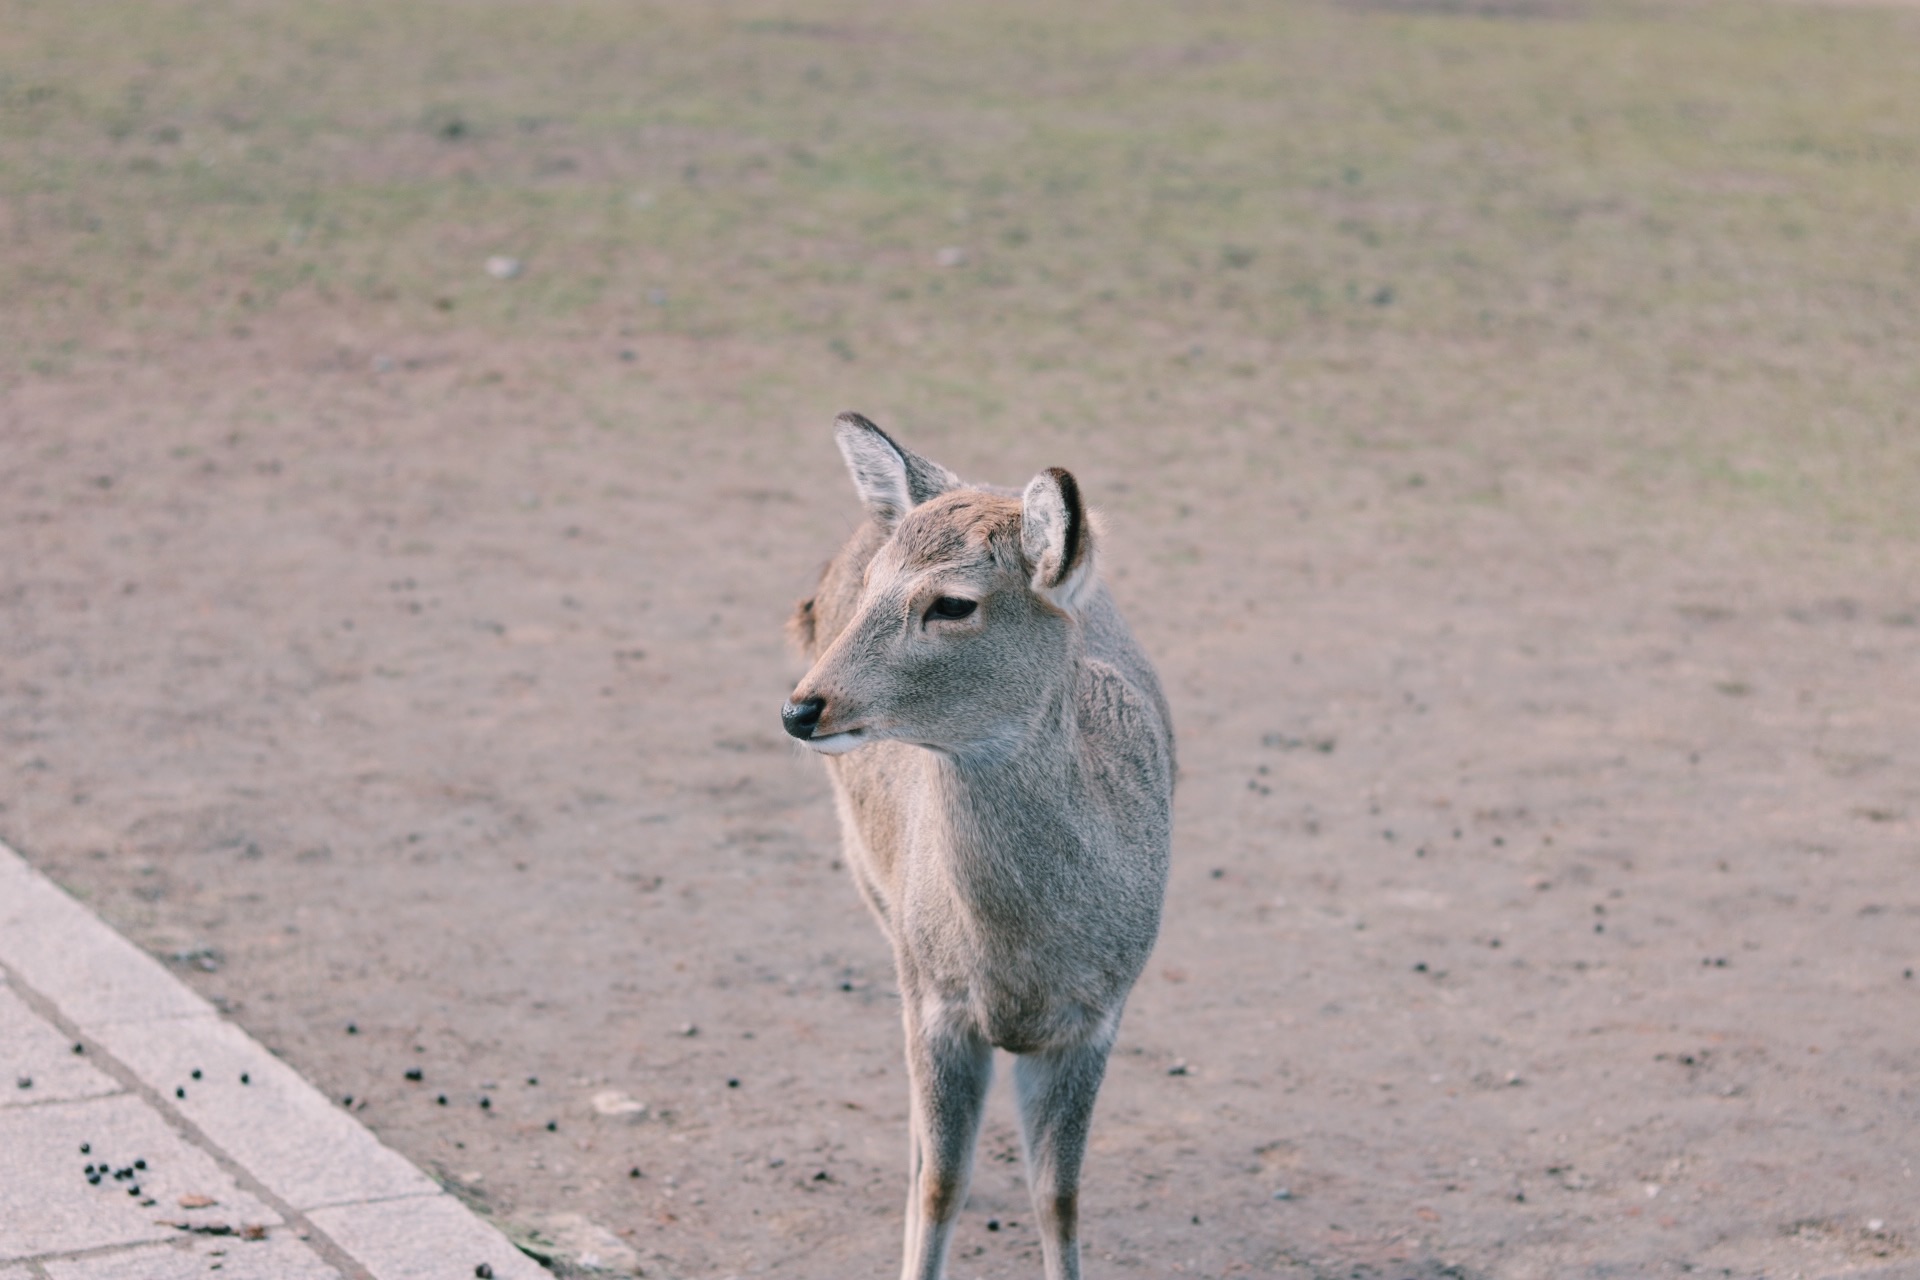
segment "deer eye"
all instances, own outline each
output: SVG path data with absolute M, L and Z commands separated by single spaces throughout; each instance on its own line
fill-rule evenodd
M 977 601 L 953 597 L 940 597 L 934 601 L 928 612 L 928 617 L 952 620 L 964 619 L 977 609 Z

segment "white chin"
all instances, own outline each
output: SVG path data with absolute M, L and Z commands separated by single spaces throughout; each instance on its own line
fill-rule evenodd
M 869 741 L 863 730 L 855 730 L 813 737 L 803 740 L 805 746 L 821 754 L 835 755 L 849 752 Z

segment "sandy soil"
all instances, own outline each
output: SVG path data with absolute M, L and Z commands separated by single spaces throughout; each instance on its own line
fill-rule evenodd
M 879 1276 L 895 1265 L 906 1139 L 895 998 L 885 950 L 840 867 L 825 778 L 781 738 L 776 709 L 793 673 L 780 622 L 856 513 L 828 432 L 851 384 L 772 422 L 729 419 L 724 389 L 789 354 L 745 343 L 590 336 L 541 346 L 415 335 L 329 312 L 205 342 L 132 348 L 15 386 L 1 403 L 0 834 L 99 908 L 406 1153 L 517 1230 L 572 1213 L 621 1236 L 649 1275 Z M 1253 427 L 1137 421 L 981 441 L 956 422 L 908 439 L 969 475 L 1015 483 L 1045 464 L 1072 466 L 1110 523 L 1109 578 L 1167 679 L 1183 753 L 1176 862 L 1162 947 L 1135 996 L 1096 1123 L 1086 1233 L 1093 1274 L 1349 1277 L 1908 1276 L 1920 1262 L 1920 845 L 1920 575 L 1899 547 L 1785 539 L 1700 519 L 1682 530 L 1539 518 L 1559 501 L 1546 479 L 1522 503 L 1444 503 L 1445 459 L 1398 458 L 1392 473 L 1330 464 L 1277 406 Z M 960 1278 L 1038 1274 L 1006 1097 L 997 1096 L 953 1266 Z M 611 1089 L 647 1104 L 643 1117 L 599 1115 L 592 1099 Z M 584 403 L 622 403 L 626 418 L 597 424 Z

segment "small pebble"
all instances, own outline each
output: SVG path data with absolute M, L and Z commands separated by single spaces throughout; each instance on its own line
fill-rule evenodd
M 643 1176 L 642 1170 L 637 1166 L 630 1168 L 628 1176 L 633 1179 L 637 1179 Z
M 546 1124 L 546 1130 L 549 1132 L 557 1132 L 557 1121 L 550 1120 Z
M 1274 1191 L 1271 1198 L 1276 1201 L 1284 1201 L 1291 1200 L 1293 1196 L 1290 1188 L 1283 1187 Z
M 1167 1068 L 1167 1075 L 1172 1076 L 1185 1076 L 1189 1074 L 1189 1068 L 1187 1063 L 1183 1060 L 1177 1060 Z
M 356 1023 L 350 1022 L 345 1027 L 346 1034 L 355 1035 L 359 1034 L 359 1029 Z
M 33 1079 L 29 1076 L 21 1076 L 17 1078 L 16 1084 L 19 1089 L 30 1089 L 33 1085 Z
M 502 281 L 514 279 L 522 273 L 523 265 L 520 259 L 504 255 L 497 255 L 487 258 L 485 265 L 486 273 L 493 278 Z
M 529 1076 L 526 1080 L 527 1085 L 531 1087 L 538 1086 L 539 1084 L 539 1080 L 537 1076 Z
M 146 1161 L 142 1158 L 137 1158 L 133 1163 L 133 1168 L 139 1170 L 145 1170 L 147 1167 Z
M 1001 1222 L 996 1218 L 989 1218 L 986 1223 L 986 1229 L 990 1232 L 998 1232 L 1001 1228 Z
M 479 1101 L 480 1108 L 484 1110 L 490 1110 L 491 1106 L 490 1098 L 483 1096 Z
M 84 1044 L 77 1042 L 72 1046 L 72 1052 L 77 1055 L 84 1054 L 85 1050 Z
M 176 1087 L 175 1094 L 176 1098 L 184 1100 L 186 1097 L 186 1092 L 184 1087 Z
M 948 246 L 938 250 L 935 256 L 937 265 L 947 268 L 954 268 L 964 266 L 968 261 L 968 253 L 964 248 L 956 246 Z
M 680 1032 L 683 1036 L 692 1037 L 698 1034 L 698 1028 L 696 1024 L 690 1022 L 682 1025 Z
M 250 1073 L 242 1072 L 239 1078 L 241 1084 L 246 1085 L 250 1084 Z
M 342 1096 L 342 1106 L 351 1107 L 354 1103 L 354 1096 L 350 1094 Z
M 423 1070 L 417 1067 L 406 1069 L 404 1074 L 405 1078 L 410 1081 L 418 1082 L 423 1079 Z
M 731 1089 L 736 1089 L 740 1087 L 741 1083 L 738 1078 L 728 1078 L 727 1082 L 727 1087 Z
M 203 1079 L 203 1073 L 201 1069 L 196 1068 L 191 1071 L 190 1076 L 192 1079 L 197 1081 Z
M 78 1149 L 82 1155 L 90 1154 L 90 1143 L 83 1142 Z
M 136 1184 L 129 1187 L 127 1191 L 127 1195 L 136 1197 L 141 1194 L 141 1188 Z
M 474 1275 L 480 1280 L 492 1280 L 494 1273 L 493 1268 L 487 1263 L 483 1262 L 474 1267 Z

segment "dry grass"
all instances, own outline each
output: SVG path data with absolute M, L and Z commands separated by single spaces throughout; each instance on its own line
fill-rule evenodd
M 750 418 L 845 384 L 924 431 L 934 421 L 988 434 L 1146 417 L 1220 423 L 1420 482 L 1468 503 L 1539 492 L 1551 509 L 1783 512 L 1820 529 L 1912 537 L 1920 524 L 1920 70 L 1920 14 L 1883 8 L 1397 0 L 1358 4 L 888 7 L 829 3 L 797 22 L 764 5 L 561 4 L 8 3 L 0 30 L 0 375 L 16 384 L 95 356 L 332 308 L 427 333 L 466 328 L 517 336 L 674 334 L 772 345 L 772 370 L 730 391 Z M 496 252 L 524 258 L 525 275 L 504 286 L 479 269 Z M 965 266 L 935 265 L 945 246 L 965 249 Z

